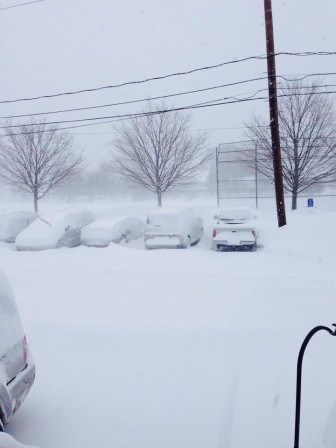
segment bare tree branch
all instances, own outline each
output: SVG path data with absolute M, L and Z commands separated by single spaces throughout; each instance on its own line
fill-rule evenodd
M 297 209 L 297 195 L 321 181 L 326 183 L 335 181 L 336 177 L 336 119 L 333 102 L 330 97 L 323 95 L 318 95 L 319 87 L 318 83 L 307 85 L 300 81 L 295 80 L 287 82 L 280 87 L 280 91 L 287 95 L 279 98 L 279 118 L 284 188 L 292 194 L 292 209 Z M 258 171 L 268 178 L 274 181 L 271 139 L 268 126 L 259 117 L 253 116 L 247 126 L 247 135 L 255 141 L 258 157 Z M 244 158 L 249 159 L 248 166 L 255 167 L 255 149 L 250 148 L 244 151 Z
M 31 121 L 28 126 L 12 128 L 10 121 L 6 125 L 7 126 L 5 134 L 0 137 L 0 176 L 19 190 L 34 194 L 34 208 L 37 213 L 38 209 L 38 200 L 42 198 L 52 189 L 68 177 L 82 170 L 83 166 L 83 159 L 82 154 L 78 153 L 72 137 L 64 133 L 59 133 L 55 127 L 49 126 L 42 122 Z
M 152 112 L 164 109 L 165 105 L 154 108 L 148 107 L 146 115 L 122 122 L 120 126 L 115 129 L 117 136 L 114 141 L 116 153 L 107 164 L 108 169 L 122 175 L 133 182 L 142 186 L 148 190 L 157 194 L 159 206 L 162 202 L 162 194 L 168 190 L 179 185 L 186 185 L 194 180 L 210 157 L 206 150 L 208 133 L 190 134 L 189 129 L 191 121 L 191 115 L 179 111 L 175 112 L 153 114 Z

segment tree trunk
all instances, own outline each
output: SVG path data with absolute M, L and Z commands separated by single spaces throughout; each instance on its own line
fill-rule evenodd
M 157 192 L 157 194 L 158 206 L 161 207 L 162 205 L 162 193 L 159 189 Z
M 292 194 L 292 210 L 296 210 L 297 208 L 297 191 L 293 191 Z
M 35 213 L 38 213 L 38 200 L 37 193 L 34 193 L 34 209 Z

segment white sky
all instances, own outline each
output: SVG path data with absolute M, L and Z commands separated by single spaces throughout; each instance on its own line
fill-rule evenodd
M 113 84 L 167 74 L 220 63 L 228 60 L 265 53 L 263 0 L 46 0 L 39 3 L 0 11 L 0 50 L 1 60 L 0 83 L 1 87 L 0 100 L 36 96 Z M 134 86 L 38 101 L 0 105 L 0 116 L 89 106 L 145 98 L 228 83 L 265 75 L 266 61 L 251 61 L 196 74 Z M 273 0 L 273 8 L 276 51 L 336 51 L 336 0 Z M 194 112 L 194 129 L 241 127 L 252 111 L 267 115 L 268 102 L 259 101 L 249 103 L 200 109 Z M 71 130 L 94 166 L 106 155 L 112 139 L 111 125 L 106 124 Z M 277 74 L 291 74 L 336 71 L 336 56 L 300 58 L 281 56 L 277 58 Z M 179 106 L 235 95 L 248 96 L 256 90 L 267 87 L 265 80 L 253 83 L 170 99 L 168 104 Z M 141 104 L 130 105 L 54 115 L 46 118 L 70 119 L 113 115 L 139 111 Z M 243 129 L 223 129 L 212 131 L 210 144 L 242 139 Z M 0 8 L 21 3 L 25 0 L 0 0 Z M 336 75 L 325 78 L 328 83 L 335 83 Z

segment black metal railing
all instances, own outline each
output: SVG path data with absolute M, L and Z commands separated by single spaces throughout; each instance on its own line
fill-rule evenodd
M 297 365 L 297 371 L 296 394 L 295 424 L 294 448 L 299 448 L 300 423 L 301 399 L 301 393 L 302 371 L 302 363 L 305 350 L 311 338 L 319 331 L 324 330 L 328 332 L 331 336 L 336 336 L 336 328 L 336 324 L 332 324 L 335 328 L 331 329 L 325 326 L 318 326 L 314 328 L 308 333 L 303 342 L 299 353 Z

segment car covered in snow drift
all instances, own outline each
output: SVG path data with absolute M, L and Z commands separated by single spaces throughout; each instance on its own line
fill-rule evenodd
M 135 217 L 120 217 L 112 219 L 100 219 L 82 228 L 81 233 L 81 240 L 83 245 L 97 247 L 107 247 L 111 242 L 115 243 L 119 243 L 123 241 L 128 242 L 133 239 L 137 239 L 143 236 L 144 226 L 143 222 L 139 219 Z
M 16 212 L 10 213 L 0 216 L 0 241 L 2 241 L 10 243 L 14 243 L 16 236 L 28 226 L 36 219 L 37 215 L 34 213 L 27 211 L 20 211 Z
M 202 236 L 203 232 L 203 220 L 196 212 L 189 208 L 177 209 L 160 208 L 151 212 L 148 216 L 146 224 L 144 237 L 146 249 L 163 248 L 187 248 L 191 245 L 198 243 Z
M 94 213 L 88 210 L 58 210 L 41 215 L 28 227 L 17 236 L 15 242 L 17 250 L 40 250 L 64 247 L 74 247 L 81 244 L 81 231 L 82 227 L 91 223 L 96 219 Z
M 238 207 L 236 208 L 226 208 L 221 210 L 218 214 L 214 216 L 215 222 L 213 228 L 212 250 L 257 250 L 257 231 L 251 209 L 247 207 Z
M 35 365 L 23 330 L 11 287 L 4 275 L 0 272 L 0 377 L 0 431 L 9 422 L 24 400 L 30 389 L 34 381 L 35 375 Z

